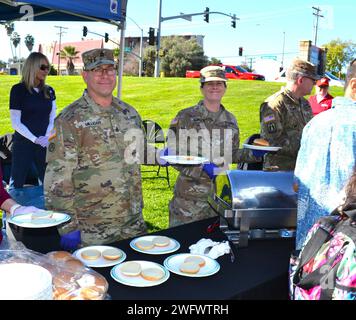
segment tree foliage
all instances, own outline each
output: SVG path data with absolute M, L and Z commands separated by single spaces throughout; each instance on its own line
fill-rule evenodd
M 5 61 L 0 60 L 0 69 L 6 68 L 7 64 Z
M 10 39 L 11 39 L 12 43 L 15 48 L 17 48 L 17 47 L 19 44 L 21 40 L 21 39 L 18 33 L 17 32 L 13 32 Z
M 199 70 L 203 67 L 207 65 L 208 60 L 204 53 L 203 49 L 198 43 L 195 39 L 191 39 L 187 40 L 183 37 L 179 36 L 171 36 L 162 38 L 161 48 L 161 69 L 165 74 L 166 76 L 177 77 L 185 77 L 185 71 L 189 69 Z
M 27 34 L 24 41 L 26 46 L 31 53 L 32 50 L 34 45 L 34 41 L 35 41 L 33 36 L 29 34 Z
M 352 60 L 356 53 L 356 44 L 351 41 L 343 41 L 339 39 L 333 40 L 323 46 L 327 49 L 326 65 L 326 69 L 336 75 L 340 76 L 342 69 L 346 67 L 348 63 Z
M 14 23 L 5 23 L 4 25 L 7 33 L 7 37 L 8 36 L 10 37 L 12 34 L 15 28 L 14 25 Z
M 73 61 L 74 59 L 78 58 L 77 53 L 78 55 L 79 51 L 77 51 L 75 47 L 71 46 L 65 46 L 60 52 L 60 56 L 61 58 L 65 58 L 67 60 L 67 64 L 66 67 L 68 75 L 73 75 L 74 73 L 75 67 Z
M 154 74 L 155 64 L 156 50 L 154 46 L 149 46 L 145 49 L 144 54 L 144 58 L 145 70 L 143 70 L 145 75 L 148 76 L 153 76 Z
M 209 60 L 208 65 L 217 65 L 222 64 L 222 61 L 221 60 L 214 57 L 213 57 Z

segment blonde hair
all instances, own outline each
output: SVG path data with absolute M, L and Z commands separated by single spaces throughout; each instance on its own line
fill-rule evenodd
M 35 86 L 35 81 L 37 72 L 40 70 L 40 67 L 44 60 L 47 64 L 49 67 L 49 61 L 47 57 L 43 54 L 39 52 L 32 52 L 28 57 L 25 62 L 22 71 L 22 80 L 21 80 L 25 85 L 29 92 L 32 93 L 32 90 Z M 39 90 L 44 92 L 45 97 L 49 100 L 50 97 L 48 88 L 42 80 L 39 86 L 37 86 Z

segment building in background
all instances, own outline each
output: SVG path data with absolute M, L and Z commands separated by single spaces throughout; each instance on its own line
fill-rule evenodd
M 61 49 L 67 46 L 73 46 L 77 52 L 78 50 L 77 58 L 73 59 L 73 63 L 75 67 L 74 74 L 80 74 L 83 67 L 83 63 L 81 56 L 82 52 L 96 48 L 103 48 L 114 49 L 119 47 L 119 39 L 113 38 L 104 43 L 104 39 L 82 39 L 82 41 L 74 42 L 65 42 L 61 43 Z M 138 74 L 139 53 L 141 37 L 125 37 L 125 51 L 124 72 L 133 74 Z M 43 43 L 38 46 L 38 51 L 41 52 L 47 56 L 50 62 L 57 71 L 59 67 L 61 75 L 67 75 L 67 59 L 63 58 L 59 58 L 58 54 L 59 50 L 59 44 L 57 40 L 51 43 Z M 196 39 L 197 43 L 203 48 L 204 35 L 181 35 L 179 36 L 187 40 Z M 148 37 L 142 37 L 143 47 L 143 51 L 148 45 Z
M 80 74 L 83 67 L 83 63 L 81 55 L 85 51 L 97 48 L 104 48 L 104 42 L 101 38 L 101 40 L 84 40 L 77 42 L 69 42 L 61 43 L 61 51 L 65 47 L 70 46 L 74 47 L 77 52 L 76 58 L 73 59 L 73 61 L 75 68 L 74 74 Z M 48 44 L 40 44 L 38 50 L 40 52 L 47 56 L 50 62 L 54 67 L 57 71 L 59 69 L 61 75 L 67 74 L 67 59 L 63 58 L 59 58 L 59 44 L 56 40 L 52 43 Z

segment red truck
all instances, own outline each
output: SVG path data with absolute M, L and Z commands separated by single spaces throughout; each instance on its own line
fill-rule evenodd
M 263 75 L 249 72 L 242 67 L 241 66 L 237 66 L 221 64 L 220 66 L 224 68 L 226 73 L 226 78 L 230 79 L 251 80 L 260 80 L 264 81 L 265 77 Z M 186 73 L 186 77 L 189 78 L 198 78 L 200 77 L 200 73 L 199 71 L 187 70 Z

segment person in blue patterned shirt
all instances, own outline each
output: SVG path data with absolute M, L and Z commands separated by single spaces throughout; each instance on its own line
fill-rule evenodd
M 297 231 L 296 240 L 296 248 L 300 249 L 309 230 L 319 217 L 327 215 L 335 208 L 342 203 L 342 191 L 350 177 L 356 164 L 356 59 L 353 59 L 347 72 L 344 97 L 335 97 L 332 108 L 313 118 L 305 127 L 303 131 L 300 149 L 297 158 L 295 173 L 295 181 L 298 187 Z

